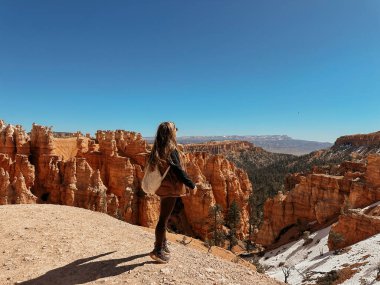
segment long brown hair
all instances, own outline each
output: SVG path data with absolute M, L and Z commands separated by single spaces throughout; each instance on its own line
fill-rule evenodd
M 178 147 L 176 140 L 176 125 L 172 122 L 163 122 L 158 126 L 155 139 L 149 158 L 149 164 L 153 169 L 156 165 L 161 167 L 166 163 L 169 158 L 170 161 L 170 154 L 173 150 L 177 150 L 181 156 L 181 152 Z

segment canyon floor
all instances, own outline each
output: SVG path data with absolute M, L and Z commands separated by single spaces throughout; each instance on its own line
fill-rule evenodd
M 149 255 L 154 241 L 154 234 L 141 227 L 135 226 L 111 217 L 105 214 L 74 207 L 55 205 L 39 204 L 25 205 L 0 205 L 0 284 L 63 284 L 67 285 L 76 284 L 231 284 L 283 284 L 245 266 L 225 260 L 195 249 L 177 242 L 171 242 L 172 258 L 168 264 L 158 264 L 150 259 Z

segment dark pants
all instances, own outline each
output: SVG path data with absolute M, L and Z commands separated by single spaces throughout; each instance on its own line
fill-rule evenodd
M 162 247 L 163 243 L 166 239 L 166 230 L 169 218 L 174 208 L 176 201 L 177 197 L 162 197 L 160 203 L 160 215 L 159 220 L 156 227 L 155 232 L 156 241 L 155 246 L 158 247 Z

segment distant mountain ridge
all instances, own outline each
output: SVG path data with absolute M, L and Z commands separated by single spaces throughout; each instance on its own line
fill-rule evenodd
M 297 155 L 301 155 L 309 153 L 317 150 L 324 149 L 331 147 L 334 144 L 327 142 L 322 142 L 294 139 L 286 135 L 249 135 L 245 136 L 231 135 L 225 136 L 186 136 L 178 137 L 177 141 L 182 144 L 190 144 L 203 143 L 213 141 L 246 141 L 252 143 L 256 146 L 261 147 L 269 152 L 290 154 Z M 154 137 L 146 137 L 145 139 L 150 143 L 154 142 Z

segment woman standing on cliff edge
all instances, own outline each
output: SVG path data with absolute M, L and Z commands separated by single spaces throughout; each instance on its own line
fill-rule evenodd
M 167 245 L 166 231 L 168 220 L 174 208 L 177 197 L 185 196 L 188 192 L 186 186 L 190 188 L 195 192 L 197 190 L 196 186 L 184 170 L 183 163 L 184 159 L 183 154 L 179 149 L 176 140 L 176 132 L 178 130 L 173 122 L 163 122 L 158 127 L 153 147 L 149 157 L 149 162 L 152 167 L 158 166 L 158 168 L 162 175 L 169 166 L 171 166 L 169 170 L 156 193 L 160 198 L 160 216 L 155 231 L 155 240 L 154 249 L 150 254 L 151 258 L 161 263 L 168 263 L 170 256 L 170 251 Z

